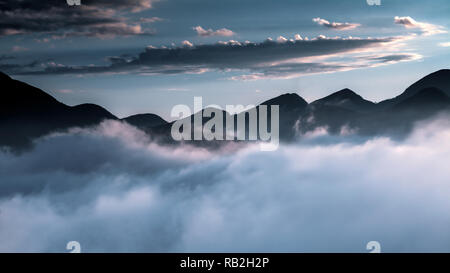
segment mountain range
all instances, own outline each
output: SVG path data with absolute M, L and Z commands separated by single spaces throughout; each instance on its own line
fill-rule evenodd
M 414 83 L 398 96 L 376 103 L 366 100 L 350 89 L 343 89 L 325 97 L 309 103 L 295 93 L 284 94 L 264 102 L 259 105 L 280 105 L 280 140 L 285 141 L 291 141 L 316 128 L 323 127 L 333 134 L 340 134 L 344 128 L 349 128 L 359 134 L 368 136 L 389 134 L 393 136 L 402 136 L 408 133 L 416 121 L 422 120 L 444 111 L 450 110 L 450 69 L 443 69 L 430 74 Z M 2 87 L 0 106 L 0 146 L 7 146 L 19 149 L 31 146 L 33 140 L 54 131 L 63 131 L 73 127 L 85 127 L 95 125 L 106 119 L 121 120 L 137 127 L 150 134 L 159 141 L 166 143 L 173 143 L 170 136 L 171 127 L 173 122 L 168 122 L 157 115 L 151 113 L 135 115 L 120 119 L 102 107 L 94 104 L 83 104 L 75 106 L 68 106 L 58 101 L 44 91 L 20 81 L 12 79 L 7 75 L 0 72 L 0 83 Z M 236 120 L 238 115 L 246 115 L 246 111 L 233 116 Z M 194 115 L 203 114 L 199 112 L 189 117 L 193 123 Z M 202 118 L 204 123 L 211 118 Z

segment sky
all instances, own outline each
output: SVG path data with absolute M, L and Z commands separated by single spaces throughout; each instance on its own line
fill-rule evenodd
M 262 152 L 259 145 L 228 143 L 216 151 L 185 144 L 166 146 L 155 143 L 150 135 L 124 122 L 107 120 L 95 126 L 52 133 L 35 140 L 31 150 L 15 154 L 0 148 L 0 252 L 64 252 L 67 241 L 80 241 L 83 252 L 366 252 L 367 241 L 380 241 L 383 252 L 450 252 L 449 182 L 450 124 L 447 114 L 415 123 L 410 134 L 401 140 L 386 136 L 366 137 L 344 131 L 339 135 L 329 133 L 325 126 L 306 132 L 298 141 L 281 144 L 276 152 Z M 81 6 L 69 6 L 65 0 L 31 1 L 0 1 L 0 71 L 45 90 L 65 104 L 96 103 L 120 117 L 141 113 L 156 113 L 168 120 L 173 106 L 180 103 L 194 106 L 194 96 L 203 96 L 203 105 L 256 104 L 281 94 L 295 92 L 310 102 L 344 88 L 350 88 L 367 99 L 377 101 L 396 96 L 417 80 L 434 71 L 450 67 L 450 3 L 446 0 L 427 1 L 381 0 L 381 6 L 371 6 L 364 0 L 303 0 L 268 1 L 262 0 L 81 0 Z
M 416 80 L 439 69 L 449 68 L 450 54 L 450 3 L 446 0 L 427 1 L 381 0 L 381 6 L 371 6 L 364 0 L 283 1 L 245 0 L 212 1 L 208 0 L 127 0 L 105 1 L 81 0 L 81 6 L 70 6 L 63 0 L 43 1 L 0 1 L 0 70 L 15 78 L 41 88 L 66 104 L 97 103 L 120 117 L 141 113 L 156 113 L 169 120 L 172 107 L 177 104 L 193 105 L 193 96 L 202 96 L 204 104 L 224 105 L 229 104 L 256 104 L 280 94 L 296 92 L 309 102 L 344 88 L 350 88 L 367 99 L 377 101 L 396 96 Z

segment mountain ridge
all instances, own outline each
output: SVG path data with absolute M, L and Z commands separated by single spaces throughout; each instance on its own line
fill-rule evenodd
M 427 75 L 410 86 L 399 96 L 377 103 L 366 100 L 355 92 L 347 88 L 340 90 L 322 98 L 309 103 L 297 93 L 286 93 L 262 102 L 256 106 L 256 110 L 262 105 L 280 105 L 280 139 L 290 141 L 300 134 L 318 127 L 327 127 L 331 133 L 338 133 L 343 126 L 357 127 L 361 134 L 373 135 L 397 131 L 401 133 L 407 132 L 414 122 L 427 117 L 439 111 L 450 109 L 450 70 L 443 69 Z M 0 130 L 13 133 L 0 135 L 0 146 L 22 146 L 29 143 L 34 139 L 54 131 L 63 130 L 76 126 L 81 127 L 95 125 L 106 119 L 121 120 L 150 133 L 161 136 L 170 143 L 170 128 L 173 122 L 167 122 L 156 114 L 148 113 L 134 115 L 120 119 L 101 106 L 94 104 L 85 104 L 70 106 L 60 102 L 44 91 L 20 81 L 13 79 L 0 71 L 0 82 L 4 87 L 0 95 L 2 99 L 0 103 Z M 233 116 L 244 115 L 249 111 L 244 111 Z M 202 124 L 212 118 L 203 117 Z
M 379 109 L 383 110 L 397 103 L 410 97 L 425 88 L 434 87 L 442 90 L 446 95 L 450 97 L 450 69 L 442 69 L 429 74 L 415 82 L 404 90 L 402 93 L 395 97 L 381 101 L 377 105 Z
M 365 99 L 350 89 L 346 88 L 339 91 L 333 93 L 323 98 L 314 101 L 309 104 L 315 106 L 319 105 L 338 106 L 344 108 L 348 110 L 364 112 L 371 111 L 376 107 L 376 103 Z

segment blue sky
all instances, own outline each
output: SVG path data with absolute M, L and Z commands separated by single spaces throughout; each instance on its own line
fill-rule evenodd
M 438 69 L 449 68 L 450 54 L 450 19 L 450 4 L 447 0 L 427 1 L 381 0 L 382 6 L 369 6 L 365 0 L 339 1 L 292 1 L 234 0 L 222 1 L 200 0 L 145 0 L 83 1 L 81 7 L 69 7 L 64 2 L 55 0 L 22 7 L 17 1 L 6 1 L 1 10 L 0 29 L 0 68 L 14 77 L 39 87 L 50 93 L 61 101 L 70 105 L 88 102 L 99 104 L 121 117 L 137 113 L 149 112 L 156 113 L 169 120 L 172 106 L 181 103 L 192 105 L 194 96 L 202 96 L 205 104 L 256 104 L 281 93 L 296 92 L 310 101 L 347 87 L 368 99 L 376 101 L 395 96 L 416 80 Z M 175 49 L 182 55 L 167 61 Z M 218 45 L 219 41 L 238 41 L 233 44 Z M 122 63 L 111 66 L 111 56 Z M 199 25 L 206 31 L 203 35 L 195 30 Z M 362 40 L 347 42 L 349 36 Z M 89 67 L 97 67 L 100 71 L 92 73 Z M 281 36 L 292 41 L 276 40 Z M 297 33 L 303 40 L 294 40 Z M 36 62 L 33 67 L 24 66 Z M 265 41 L 270 36 L 273 42 Z M 252 42 L 249 47 L 244 41 Z M 292 48 L 288 54 L 285 48 Z M 183 57 L 192 55 L 195 59 Z

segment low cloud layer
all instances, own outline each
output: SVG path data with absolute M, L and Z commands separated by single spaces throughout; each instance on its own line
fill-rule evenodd
M 313 22 L 315 22 L 318 24 L 331 29 L 342 30 L 349 30 L 354 29 L 360 26 L 360 24 L 354 23 L 349 23 L 345 22 L 345 23 L 334 22 L 330 22 L 324 19 L 318 17 L 313 19 Z
M 397 143 L 385 137 L 356 141 L 350 136 L 337 140 L 325 134 L 320 135 L 323 141 L 308 141 L 281 147 L 277 152 L 260 152 L 258 146 L 250 146 L 235 153 L 213 152 L 183 146 L 173 150 L 155 145 L 139 130 L 118 122 L 107 122 L 94 129 L 73 130 L 67 134 L 52 135 L 38 141 L 34 150 L 20 155 L 0 153 L 0 242 L 0 251 L 46 251 L 65 252 L 66 243 L 73 240 L 80 241 L 83 252 L 98 251 L 192 251 L 196 252 L 219 251 L 315 251 L 339 251 L 366 252 L 366 242 L 374 240 L 379 241 L 384 252 L 423 251 L 449 251 L 450 202 L 447 197 L 450 193 L 448 164 L 450 153 L 450 125 L 447 119 L 420 124 L 408 139 Z

